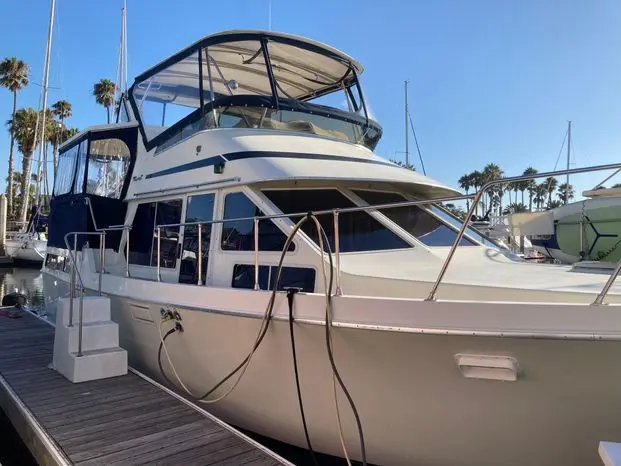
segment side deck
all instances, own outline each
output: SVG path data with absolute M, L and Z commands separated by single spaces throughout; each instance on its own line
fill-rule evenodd
M 290 463 L 203 410 L 192 405 L 162 386 L 140 374 L 132 371 L 125 376 L 74 384 L 49 367 L 52 360 L 54 331 L 52 327 L 26 311 L 7 312 L 6 307 L 0 317 L 0 405 L 39 464 L 48 465 L 156 464 L 161 465 L 277 465 Z

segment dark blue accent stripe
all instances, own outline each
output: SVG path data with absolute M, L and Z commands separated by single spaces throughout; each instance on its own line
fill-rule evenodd
M 397 168 L 393 163 L 372 159 L 362 159 L 354 157 L 323 154 L 262 151 L 247 151 L 245 152 L 238 152 L 210 157 L 156 172 L 146 175 L 146 179 L 169 175 L 211 166 L 216 164 L 225 160 L 234 161 L 252 158 L 280 158 L 335 161 L 344 162 L 352 162 L 381 165 L 389 166 Z

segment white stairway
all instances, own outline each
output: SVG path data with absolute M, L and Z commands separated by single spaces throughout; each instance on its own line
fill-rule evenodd
M 53 359 L 53 368 L 74 383 L 123 375 L 127 374 L 127 352 L 119 346 L 119 333 L 118 324 L 111 320 L 110 300 L 106 297 L 98 296 L 84 296 L 83 301 L 82 356 L 78 356 L 79 336 L 79 298 L 74 298 L 73 309 L 73 326 L 69 327 L 69 316 L 70 298 L 63 298 L 59 300 L 57 309 Z

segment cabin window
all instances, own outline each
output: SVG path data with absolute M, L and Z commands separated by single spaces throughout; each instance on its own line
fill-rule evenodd
M 88 145 L 88 140 L 85 140 L 80 143 L 79 148 L 78 160 L 77 165 L 77 170 L 74 184 L 73 189 L 73 194 L 79 194 L 83 192 L 83 187 Z
M 362 211 L 355 212 L 342 212 L 339 216 L 339 238 L 340 252 L 354 252 L 399 249 L 412 247 L 409 244 L 366 212 Z M 285 214 L 294 213 L 327 210 L 339 208 L 355 207 L 355 204 L 335 189 L 318 189 L 314 190 L 267 190 L 262 192 Z M 334 252 L 334 221 L 332 213 L 317 216 L 329 240 L 330 246 Z M 315 223 L 310 221 L 302 225 L 302 230 L 318 245 L 318 240 Z
M 242 192 L 226 194 L 224 208 L 224 219 L 233 219 L 246 218 L 246 220 L 236 220 L 223 223 L 221 249 L 231 251 L 254 251 L 254 220 L 250 217 L 259 217 L 265 214 Z M 259 221 L 259 250 L 264 251 L 282 251 L 287 238 L 285 235 L 271 219 L 264 219 Z M 293 241 L 290 246 L 289 251 L 295 250 Z
M 192 225 L 188 225 L 184 227 L 183 246 L 181 257 L 179 279 L 179 283 L 191 283 L 196 284 L 198 281 L 198 247 L 199 243 L 198 232 L 198 226 Z M 185 223 L 196 222 L 208 222 L 213 220 L 213 215 L 215 200 L 215 195 L 212 193 L 193 196 L 188 196 L 186 210 Z M 201 234 L 202 271 L 201 282 L 205 283 L 208 262 L 208 258 L 212 228 L 212 224 L 203 224 Z
M 58 164 L 56 171 L 56 176 L 53 194 L 57 196 L 69 193 L 72 189 L 74 177 L 76 162 L 79 150 L 79 145 L 76 144 L 59 155 Z
M 305 292 L 314 293 L 316 272 L 313 268 L 291 267 L 283 267 L 281 271 L 280 283 L 278 287 L 278 292 L 290 288 L 300 288 Z M 234 288 L 254 289 L 254 265 L 240 264 L 236 264 L 233 271 L 232 286 Z M 259 265 L 259 288 L 262 290 L 273 290 L 275 284 L 277 280 L 278 266 L 269 266 Z
M 149 141 L 168 127 L 179 121 L 200 107 L 200 89 L 198 75 L 198 51 L 167 67 L 134 86 L 133 95 Z
M 182 204 L 181 198 L 163 201 L 145 203 L 138 205 L 130 235 L 130 247 L 129 262 L 136 265 L 157 266 L 157 233 L 155 229 L 157 225 L 172 224 L 180 223 Z M 160 267 L 169 268 L 175 268 L 179 241 L 179 227 L 160 227 Z
M 86 193 L 116 199 L 120 199 L 126 175 L 130 165 L 130 150 L 124 141 L 116 138 L 110 138 L 91 141 L 89 150 Z
M 456 231 L 441 222 L 435 217 L 420 207 L 415 205 L 383 209 L 380 212 L 427 246 L 452 246 L 457 236 Z M 371 205 L 387 204 L 407 201 L 404 197 L 396 193 L 371 191 L 355 190 L 354 193 Z M 476 244 L 467 238 L 463 237 L 459 244 L 463 246 L 471 246 Z

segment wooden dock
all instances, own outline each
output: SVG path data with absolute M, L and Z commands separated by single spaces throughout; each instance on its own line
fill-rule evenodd
M 270 465 L 291 464 L 213 416 L 191 404 L 169 390 L 134 371 L 120 377 L 73 384 L 57 372 L 48 367 L 52 359 L 54 328 L 26 311 L 19 311 L 20 318 L 14 318 L 9 314 L 0 315 L 0 405 L 40 465 L 130 465 L 147 464 L 170 465 Z

